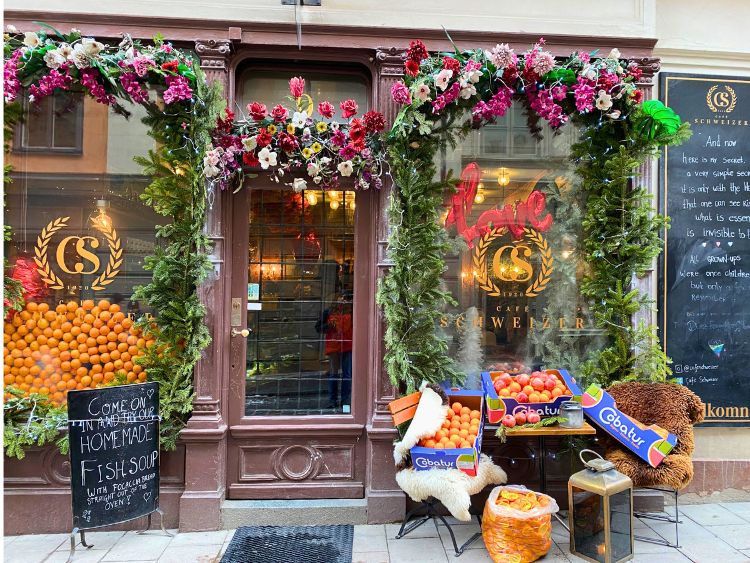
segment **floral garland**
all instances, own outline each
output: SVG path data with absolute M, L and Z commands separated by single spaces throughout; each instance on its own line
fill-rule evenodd
M 304 93 L 305 80 L 299 76 L 289 80 L 290 100 L 293 110 L 279 103 L 270 110 L 259 101 L 247 104 L 247 116 L 236 124 L 234 112 L 227 109 L 223 118 L 218 119 L 211 146 L 206 153 L 203 170 L 206 177 L 224 190 L 240 177 L 240 187 L 243 167 L 268 171 L 274 181 L 279 182 L 301 170 L 302 176 L 294 177 L 288 184 L 298 192 L 306 189 L 308 180 L 324 189 L 339 189 L 344 178 L 353 178 L 353 187 L 357 189 L 380 188 L 382 184 L 383 154 L 379 134 L 385 128 L 385 119 L 379 111 L 369 111 L 357 118 L 358 106 L 355 100 L 349 99 L 339 103 L 342 122 L 335 119 L 335 106 L 327 100 L 318 104 L 315 118 L 313 98 Z
M 208 239 L 203 231 L 206 209 L 206 188 L 202 170 L 203 157 L 219 112 L 220 96 L 218 88 L 208 85 L 192 54 L 177 49 L 158 35 L 152 45 L 145 45 L 126 36 L 116 48 L 72 30 L 66 34 L 44 24 L 44 31 L 20 33 L 10 27 L 4 38 L 4 100 L 11 114 L 17 114 L 19 95 L 25 88 L 32 104 L 59 91 L 81 91 L 123 115 L 129 115 L 119 100 L 127 100 L 145 107 L 148 115 L 143 119 L 158 147 L 147 155 L 136 159 L 151 180 L 140 198 L 158 213 L 171 219 L 171 223 L 157 228 L 157 237 L 162 240 L 145 264 L 153 273 L 151 283 L 136 289 L 136 297 L 159 313 L 153 320 L 142 319 L 139 325 L 157 341 L 139 360 L 151 381 L 159 381 L 162 447 L 172 450 L 192 408 L 193 394 L 193 369 L 211 338 L 203 322 L 205 312 L 196 290 L 211 268 L 207 257 Z M 4 410 L 6 425 L 5 442 L 6 454 L 19 456 L 24 446 L 51 441 L 49 433 L 30 433 L 31 424 L 19 420 L 18 402 L 7 401 Z
M 646 297 L 630 289 L 632 277 L 643 273 L 661 249 L 660 232 L 667 220 L 654 212 L 651 198 L 644 189 L 631 185 L 639 167 L 662 146 L 682 142 L 689 134 L 689 129 L 672 110 L 655 100 L 644 102 L 636 84 L 642 74 L 637 64 L 621 59 L 617 48 L 604 57 L 579 51 L 560 62 L 547 50 L 543 39 L 520 55 L 505 43 L 488 50 L 479 49 L 431 55 L 422 41 L 412 41 L 405 55 L 405 79 L 392 85 L 391 98 L 401 107 L 387 139 L 395 188 L 389 211 L 391 226 L 388 251 L 393 264 L 382 281 L 377 295 L 386 319 L 384 363 L 393 383 L 410 392 L 424 380 L 435 382 L 461 378 L 448 355 L 448 344 L 436 328 L 444 306 L 454 300 L 443 288 L 444 255 L 451 245 L 440 220 L 446 190 L 456 184 L 452 178 L 436 181 L 435 154 L 445 143 L 455 144 L 462 136 L 505 115 L 513 102 L 524 103 L 530 131 L 539 137 L 538 120 L 545 119 L 554 131 L 572 121 L 583 130 L 580 141 L 571 152 L 582 180 L 581 191 L 585 210 L 583 251 L 590 270 L 582 285 L 582 292 L 590 301 L 599 327 L 607 333 L 610 346 L 591 354 L 584 375 L 605 385 L 619 379 L 664 379 L 670 372 L 653 331 L 647 327 L 632 328 L 631 315 L 647 302 Z

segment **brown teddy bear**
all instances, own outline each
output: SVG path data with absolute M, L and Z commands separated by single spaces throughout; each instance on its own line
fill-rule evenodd
M 614 385 L 608 389 L 620 411 L 646 425 L 655 424 L 678 436 L 676 446 L 658 467 L 653 468 L 634 454 L 626 450 L 615 440 L 608 437 L 603 443 L 606 457 L 616 465 L 617 470 L 631 478 L 635 487 L 669 487 L 678 490 L 688 485 L 693 477 L 692 454 L 694 450 L 694 443 L 693 425 L 704 420 L 704 406 L 699 397 L 685 386 L 669 383 L 650 383 L 628 382 Z

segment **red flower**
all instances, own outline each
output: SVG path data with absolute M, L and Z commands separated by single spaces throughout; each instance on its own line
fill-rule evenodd
M 288 109 L 278 103 L 271 111 L 272 116 L 276 122 L 283 122 L 287 120 L 289 113 Z
M 414 77 L 418 75 L 419 71 L 420 63 L 414 60 L 407 60 L 405 63 L 405 73 L 409 76 Z
M 325 118 L 332 118 L 334 114 L 335 110 L 334 105 L 327 101 L 322 101 L 318 106 L 318 111 L 321 116 Z
M 299 98 L 304 94 L 305 80 L 300 77 L 292 77 L 289 82 L 289 87 L 291 95 L 295 98 Z
M 634 103 L 641 103 L 643 99 L 644 95 L 643 91 L 638 89 L 637 89 L 632 92 L 631 97 Z
M 365 149 L 365 137 L 366 131 L 365 126 L 361 120 L 357 119 L 353 119 L 350 125 L 349 132 L 349 138 L 353 147 L 358 151 Z
M 636 82 L 640 80 L 643 72 L 636 62 L 632 62 L 628 64 L 627 70 L 629 75 L 633 77 Z
M 265 127 L 259 130 L 259 131 L 256 137 L 256 142 L 258 147 L 264 147 L 270 144 L 272 140 L 272 137 Z
M 255 167 L 261 165 L 257 157 L 253 151 L 243 153 L 243 163 L 248 166 Z
M 406 59 L 419 62 L 429 57 L 429 54 L 425 45 L 421 40 L 416 40 L 411 42 L 407 50 L 406 55 Z
M 251 117 L 256 121 L 260 121 L 264 119 L 267 115 L 267 108 L 264 104 L 257 102 L 252 102 L 254 103 L 248 104 L 247 109 Z
M 454 76 L 459 74 L 461 67 L 461 63 L 457 59 L 450 57 L 445 57 L 443 60 L 443 68 L 453 71 Z
M 349 99 L 340 103 L 340 107 L 342 111 L 342 117 L 347 119 L 355 115 L 358 110 L 358 106 L 356 101 L 352 99 Z
M 289 153 L 294 151 L 299 145 L 296 137 L 285 132 L 281 132 L 278 136 L 278 143 L 283 151 Z
M 164 63 L 161 65 L 161 69 L 172 72 L 177 73 L 179 63 L 177 59 Z
M 363 120 L 365 127 L 368 132 L 379 132 L 385 129 L 385 123 L 383 114 L 379 112 L 375 111 L 368 111 L 363 115 Z

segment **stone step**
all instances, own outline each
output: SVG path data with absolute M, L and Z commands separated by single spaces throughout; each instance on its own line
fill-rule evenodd
M 259 525 L 320 525 L 343 524 L 367 524 L 367 499 L 306 499 L 304 500 L 225 500 L 221 506 L 222 524 L 223 529 L 232 529 L 240 526 Z

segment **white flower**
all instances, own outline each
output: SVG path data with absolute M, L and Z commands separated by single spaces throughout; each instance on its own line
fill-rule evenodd
M 494 65 L 500 69 L 506 68 L 514 63 L 515 53 L 507 44 L 498 44 L 490 51 L 485 51 L 486 56 Z
M 300 129 L 304 127 L 308 116 L 306 112 L 294 112 L 291 123 L 296 128 L 300 128 Z
M 311 135 L 311 131 L 309 127 L 305 127 L 303 130 L 303 135 L 307 136 Z
M 358 183 L 360 188 L 363 189 L 367 189 L 369 188 L 369 184 L 364 178 L 360 178 L 360 179 Z
M 424 102 L 430 99 L 430 87 L 425 84 L 420 84 L 414 93 L 415 97 Z
M 436 87 L 443 91 L 448 87 L 449 82 L 453 75 L 453 71 L 449 69 L 442 69 L 435 77 L 435 81 Z
M 61 43 L 58 48 L 58 50 L 62 56 L 63 56 L 67 59 L 71 59 L 73 52 L 73 48 L 67 43 Z
M 621 114 L 622 113 L 618 110 L 615 110 L 606 115 L 609 117 L 609 118 L 614 120 L 619 118 Z
M 320 167 L 317 162 L 311 161 L 307 163 L 307 171 L 309 176 L 313 177 L 317 176 L 320 170 Z
M 481 71 L 477 69 L 470 71 L 466 76 L 467 78 L 470 83 L 475 84 L 479 81 L 482 75 Z
M 331 158 L 329 157 L 321 157 L 320 159 L 320 163 L 324 166 L 328 165 L 331 161 Z
M 616 73 L 618 74 L 622 74 L 624 73 L 624 69 L 619 65 L 617 65 L 616 68 Z
M 475 95 L 477 92 L 476 87 L 472 84 L 471 84 L 464 87 L 460 90 L 460 97 L 463 99 L 468 99 Z
M 353 166 L 351 160 L 347 160 L 338 164 L 337 168 L 341 176 L 347 177 L 351 175 L 353 171 Z
M 600 110 L 605 111 L 612 107 L 612 96 L 608 94 L 603 90 L 600 90 L 595 101 L 596 108 Z
M 619 49 L 615 48 L 613 48 L 607 56 L 608 59 L 619 59 L 621 56 Z
M 95 56 L 106 47 L 101 43 L 92 38 L 82 38 L 80 43 L 88 55 Z
M 322 182 L 323 178 L 320 176 L 315 176 L 313 179 L 313 180 L 315 184 L 319 184 Z
M 18 33 L 18 29 L 15 26 L 11 25 L 7 25 L 6 27 L 6 31 L 11 34 L 15 34 Z
M 339 130 L 340 126 L 340 124 L 336 121 L 331 121 L 329 124 L 329 128 L 334 132 Z
M 267 169 L 271 166 L 277 166 L 277 153 L 269 150 L 268 147 L 264 147 L 257 155 L 261 165 L 262 169 Z
M 67 58 L 57 49 L 53 49 L 46 52 L 43 58 L 48 68 L 53 69 L 59 68 L 62 64 L 66 62 Z
M 257 145 L 256 137 L 254 136 L 252 137 L 246 137 L 242 139 L 242 143 L 244 151 L 251 151 L 255 149 Z
M 38 36 L 35 32 L 25 32 L 24 35 L 23 44 L 31 48 L 35 48 L 41 45 L 41 41 Z
M 216 176 L 220 173 L 218 172 L 220 171 L 218 167 L 207 164 L 204 163 L 203 173 L 207 178 L 211 178 Z
M 300 192 L 306 189 L 307 185 L 306 181 L 304 179 L 300 178 L 295 178 L 293 182 L 292 186 L 295 192 Z
M 78 42 L 73 48 L 73 52 L 71 57 L 76 67 L 80 69 L 87 68 L 91 66 L 91 57 L 84 46 Z

